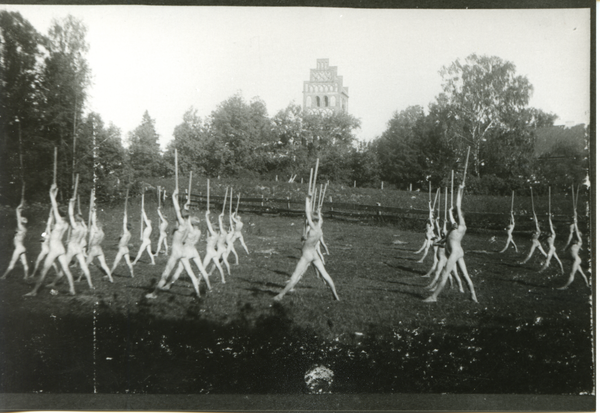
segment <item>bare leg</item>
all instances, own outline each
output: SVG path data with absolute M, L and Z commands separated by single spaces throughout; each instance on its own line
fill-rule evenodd
M 145 297 L 151 299 L 157 298 L 157 294 L 158 290 L 164 290 L 164 287 L 167 282 L 169 276 L 171 272 L 180 259 L 180 256 L 171 255 L 162 274 L 161 273 L 161 278 L 158 283 L 153 292 L 146 295 Z
M 515 249 L 515 252 L 519 253 L 518 252 L 518 248 L 516 244 L 512 238 L 512 236 L 510 240 Z
M 249 255 L 248 249 L 244 241 L 244 239 L 242 235 L 240 235 L 239 239 L 243 247 L 248 255 Z
M 519 262 L 519 264 L 525 264 L 532 256 L 536 248 L 537 247 L 535 243 L 532 243 L 532 245 L 530 251 L 528 255 L 523 261 Z
M 426 247 L 428 242 L 427 238 L 423 243 L 421 247 L 418 251 L 414 252 L 414 254 L 418 254 L 422 252 Z
M 89 269 L 84 258 L 83 254 L 80 253 L 75 255 L 85 276 L 87 280 L 90 289 L 94 289 L 91 278 L 91 273 L 90 275 Z
M 28 265 L 25 252 L 20 256 L 20 257 L 24 270 L 24 278 L 22 279 L 27 279 L 27 278 L 29 271 Z
M 454 267 L 458 259 L 458 254 L 454 253 L 449 256 L 447 261 L 441 274 L 440 280 L 437 286 L 432 295 L 424 300 L 426 302 L 436 302 L 438 296 L 444 288 L 449 276 L 451 271 Z
M 19 249 L 15 249 L 13 253 L 8 267 L 0 279 L 6 279 L 7 275 L 13 270 L 16 263 L 21 255 L 25 253 L 25 249 L 17 248 Z
M 75 291 L 73 277 L 70 271 L 66 255 L 62 255 L 58 257 L 59 262 L 67 278 L 69 285 L 69 291 L 70 295 L 75 295 Z
M 137 255 L 134 261 L 133 260 L 133 265 L 137 265 L 136 264 L 141 257 L 145 249 L 146 250 L 147 250 L 151 258 L 152 265 L 155 265 L 154 258 L 149 247 L 150 246 L 150 242 L 148 240 L 144 240 L 141 245 Z
M 506 243 L 505 247 L 500 251 L 500 253 L 504 253 L 509 247 L 510 243 L 512 239 L 510 236 L 509 236 Z
M 46 248 L 42 247 L 42 249 L 37 258 L 36 261 L 33 272 L 27 277 L 30 278 L 34 277 L 34 276 L 38 269 L 40 264 L 43 260 L 44 257 L 48 254 L 49 250 L 50 249 Z
M 165 237 L 164 233 L 160 233 L 160 234 L 157 246 L 156 253 L 153 255 L 158 256 L 159 253 L 162 245 L 165 240 L 166 240 L 166 235 Z M 167 252 L 168 254 L 168 249 Z
M 434 261 L 432 266 L 428 272 L 424 275 L 421 277 L 430 277 L 431 274 L 435 272 L 437 265 L 437 264 L 439 260 L 437 254 L 438 256 L 438 248 L 440 247 L 435 246 L 433 247 L 434 257 Z
M 231 248 L 231 253 L 232 251 L 235 257 L 235 265 L 239 265 L 239 258 L 237 253 L 235 249 L 235 247 L 232 243 Z
M 459 287 L 459 291 L 462 293 L 464 293 L 464 291 L 460 277 L 459 277 L 456 264 L 451 272 L 451 277 L 450 278 L 451 282 L 453 277 L 457 282 Z
M 335 299 L 339 301 L 340 299 L 338 295 L 337 294 L 334 283 L 332 279 L 327 272 L 322 262 L 318 260 L 313 260 L 313 265 L 315 265 L 321 274 L 323 278 L 327 283 L 328 284 Z
M 40 277 L 36 283 L 32 291 L 24 295 L 27 296 L 36 296 L 38 291 L 42 284 L 48 272 L 54 261 L 59 255 L 55 253 L 50 253 L 46 256 L 41 272 Z
M 207 285 L 208 290 L 210 291 L 211 287 L 208 275 L 202 263 L 202 262 L 199 257 L 194 257 L 193 260 Z
M 430 247 L 432 243 L 431 240 L 426 240 L 426 245 L 424 253 L 422 257 L 418 262 L 419 263 L 423 263 L 428 253 Z
M 111 283 L 114 282 L 110 271 L 108 267 L 106 262 L 104 253 L 102 251 L 97 257 L 100 262 L 101 266 L 101 267 L 106 273 L 106 275 Z
M 151 249 L 151 245 L 150 242 L 149 242 L 146 248 L 146 250 L 151 259 L 151 265 L 155 265 L 154 256 L 152 253 Z
M 475 292 L 473 284 L 468 274 L 465 262 L 463 257 L 462 257 L 457 260 L 459 266 L 468 285 L 469 289 L 471 293 L 471 298 L 474 302 L 478 302 Z
M 298 283 L 302 276 L 306 271 L 310 263 L 303 255 L 299 261 L 290 279 L 284 288 L 273 300 L 280 301 L 284 295 L 288 292 Z
M 554 250 L 552 255 L 558 262 L 561 269 L 561 274 L 564 274 L 564 269 L 562 263 L 559 258 L 556 252 Z

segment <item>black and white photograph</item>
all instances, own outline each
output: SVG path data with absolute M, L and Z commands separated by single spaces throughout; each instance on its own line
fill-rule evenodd
M 595 249 L 595 64 L 596 4 L 577 1 L 507 7 L 405 7 L 382 3 L 253 5 L 63 4 L 2 4 L 0 12 L 0 410 L 325 411 L 417 410 L 496 411 L 595 411 Z

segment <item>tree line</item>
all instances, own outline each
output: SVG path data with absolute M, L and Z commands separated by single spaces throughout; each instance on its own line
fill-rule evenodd
M 443 90 L 427 108 L 412 106 L 394 113 L 383 133 L 367 143 L 358 141 L 355 135 L 361 124 L 359 119 L 347 113 L 312 114 L 293 103 L 269 117 L 266 105 L 258 96 L 248 101 L 239 93 L 222 102 L 204 119 L 193 106 L 185 112 L 165 151 L 161 151 L 154 120 L 146 110 L 138 127 L 123 137 L 121 130 L 95 113 L 85 113 L 91 70 L 87 62 L 86 25 L 71 16 L 53 22 L 47 34 L 41 34 L 18 12 L 0 11 L 0 154 L 2 163 L 0 193 L 7 201 L 20 197 L 21 177 L 25 182 L 29 199 L 45 196 L 52 179 L 53 148 L 58 147 L 59 168 L 58 181 L 61 192 L 68 193 L 77 173 L 83 190 L 95 185 L 100 199 L 120 196 L 124 187 L 142 183 L 145 179 L 174 175 L 174 150 L 178 149 L 180 173 L 191 172 L 209 177 L 238 176 L 286 180 L 293 176 L 308 179 L 307 173 L 317 157 L 321 160 L 319 174 L 323 179 L 364 187 L 378 187 L 382 182 L 401 189 L 447 186 L 451 169 L 460 172 L 467 148 L 471 148 L 468 190 L 482 194 L 510 194 L 510 190 L 526 190 L 533 185 L 544 189 L 548 184 L 565 190 L 573 183 L 583 183 L 589 168 L 589 126 L 570 128 L 553 126 L 556 116 L 528 106 L 534 88 L 526 77 L 518 75 L 514 64 L 498 57 L 473 55 L 455 61 L 440 70 Z

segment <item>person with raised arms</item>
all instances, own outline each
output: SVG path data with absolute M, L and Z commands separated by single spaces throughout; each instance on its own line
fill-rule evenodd
M 582 260 L 579 256 L 579 252 L 583 243 L 581 236 L 576 223 L 575 224 L 575 237 L 572 241 L 569 247 L 569 253 L 573 261 L 569 277 L 565 285 L 557 289 L 566 290 L 571 284 L 574 280 L 575 275 L 577 272 L 582 276 L 587 287 L 591 286 L 586 276 L 581 267 Z
M 172 286 L 178 279 L 185 268 L 189 275 L 192 272 L 191 267 L 190 260 L 193 260 L 204 279 L 207 285 L 207 289 L 211 291 L 211 285 L 199 254 L 196 248 L 196 245 L 201 236 L 200 221 L 197 216 L 188 216 L 188 218 L 184 221 L 188 228 L 188 232 L 184 242 L 184 254 L 180 259 L 176 271 L 172 277 L 171 281 L 163 289 L 170 289 Z M 199 288 L 199 281 L 193 277 L 192 282 L 199 298 L 200 297 Z M 188 200 L 183 208 L 189 213 L 189 210 L 191 201 L 188 195 Z M 192 175 L 190 171 L 190 189 L 191 187 L 191 183 Z M 191 190 L 187 192 L 190 194 Z
M 24 279 L 27 279 L 29 270 L 26 255 L 26 248 L 24 245 L 24 241 L 27 233 L 27 229 L 26 225 L 28 221 L 26 217 L 21 216 L 24 204 L 22 199 L 21 202 L 16 208 L 17 228 L 15 231 L 15 235 L 13 239 L 14 250 L 8 267 L 0 279 L 4 280 L 11 271 L 13 270 L 17 260 L 20 260 L 24 270 Z
M 514 190 L 512 193 L 511 209 L 510 216 L 510 220 L 508 225 L 506 229 L 507 233 L 507 241 L 505 246 L 500 252 L 500 253 L 504 253 L 509 247 L 511 244 L 515 248 L 515 252 L 519 253 L 518 252 L 518 248 L 516 244 L 513 239 L 512 234 L 514 230 L 515 226 L 514 210 L 513 206 L 514 202 Z
M 94 258 L 97 258 L 108 279 L 111 283 L 114 282 L 110 271 L 107 265 L 104 253 L 101 244 L 104 239 L 105 235 L 102 224 L 98 221 L 96 208 L 94 204 L 92 208 L 90 234 L 90 239 L 86 264 L 89 266 L 93 262 Z M 79 280 L 81 279 L 81 275 Z
M 229 276 L 231 275 L 230 270 L 229 264 L 226 259 L 227 247 L 227 242 L 228 232 L 227 232 L 223 222 L 225 207 L 227 202 L 227 198 L 228 188 L 226 191 L 222 212 L 218 215 L 219 231 L 216 240 L 216 249 L 215 256 L 212 260 L 213 264 L 210 271 L 208 271 L 208 275 L 212 275 L 216 267 L 216 262 L 220 262 L 224 263 L 227 270 Z M 225 283 L 224 275 L 222 273 L 222 282 Z M 209 230 L 214 238 L 212 227 Z M 206 262 L 206 256 L 205 258 L 205 264 Z
M 71 235 L 68 241 L 66 256 L 65 260 L 69 264 L 74 257 L 78 262 L 81 270 L 85 276 L 90 289 L 94 289 L 84 251 L 82 238 L 85 238 L 87 234 L 87 227 L 82 216 L 79 213 L 75 214 L 74 210 L 77 197 L 77 191 L 79 175 L 76 175 L 73 197 L 69 200 L 68 211 L 71 227 Z M 63 277 L 63 273 L 59 272 L 53 282 L 48 286 L 54 288 L 59 280 Z
M 177 185 L 172 195 L 173 203 L 177 217 L 177 227 L 173 235 L 171 246 L 171 253 L 160 279 L 153 292 L 146 295 L 146 298 L 155 299 L 159 291 L 169 289 L 166 287 L 170 274 L 176 265 L 182 264 L 193 284 L 196 294 L 200 297 L 198 280 L 194 274 L 187 259 L 182 260 L 186 255 L 186 249 L 184 244 L 188 236 L 190 229 L 190 225 L 187 219 L 190 214 L 186 211 L 182 212 L 179 205 L 178 198 L 179 189 Z
M 440 235 L 440 239 L 433 244 L 437 247 L 437 262 L 433 280 L 425 288 L 431 291 L 435 290 L 439 282 L 440 276 L 448 260 L 447 255 L 446 247 L 448 231 L 447 228 L 447 202 L 445 208 L 445 214 L 443 226 Z M 459 291 L 462 293 L 464 292 L 463 286 L 457 271 L 456 262 L 451 270 L 450 282 L 452 286 L 453 277 L 457 282 L 459 287 Z M 457 225 L 452 214 L 450 214 L 450 222 L 453 228 L 457 227 Z
M 44 261 L 40 276 L 32 291 L 24 295 L 27 296 L 36 296 L 52 264 L 57 260 L 67 277 L 69 285 L 69 293 L 75 296 L 74 280 L 69 268 L 69 264 L 66 255 L 66 251 L 62 243 L 62 239 L 69 225 L 65 218 L 60 215 L 56 198 L 58 191 L 57 183 L 53 183 L 50 189 L 50 196 L 55 223 L 50 234 L 49 251 Z
M 31 274 L 26 278 L 33 278 L 38 270 L 39 266 L 50 251 L 50 234 L 52 230 L 53 222 L 53 212 L 51 207 L 45 230 L 42 234 L 41 245 L 41 250 L 36 260 L 34 268 Z M 59 271 L 54 262 L 52 265 L 56 272 Z
M 457 264 L 460 268 L 470 290 L 472 300 L 478 303 L 473 284 L 468 274 L 467 268 L 464 259 L 464 251 L 461 244 L 467 229 L 462 210 L 462 201 L 464 196 L 464 192 L 470 147 L 469 148 L 466 159 L 463 180 L 459 188 L 456 200 L 456 206 L 458 221 L 458 225 L 452 215 L 453 208 L 451 203 L 449 211 L 452 228 L 448 234 L 445 249 L 446 249 L 447 261 L 441 274 L 440 279 L 432 295 L 426 298 L 424 302 L 436 302 L 439 295 L 444 288 L 450 274 Z
M 134 276 L 133 266 L 130 259 L 129 252 L 129 242 L 131 238 L 131 231 L 130 233 L 131 226 L 128 222 L 127 215 L 127 209 L 129 188 L 127 190 L 125 202 L 122 231 L 119 242 L 118 247 L 118 251 L 116 256 L 111 270 L 111 275 L 115 270 L 123 257 L 130 271 L 132 279 Z
M 335 300 L 340 300 L 333 281 L 327 272 L 316 249 L 317 244 L 319 243 L 323 235 L 319 223 L 315 224 L 312 218 L 312 212 L 311 208 L 312 202 L 312 196 L 310 193 L 305 200 L 305 207 L 306 219 L 309 225 L 305 240 L 302 247 L 302 255 L 290 279 L 282 291 L 273 299 L 279 302 L 284 296 L 288 292 L 298 283 L 306 271 L 309 265 L 314 265 L 318 270 L 323 278 L 329 286 L 333 295 Z M 323 220 L 319 212 L 318 217 L 319 221 Z
M 549 223 L 550 233 L 547 238 L 548 248 L 547 254 L 547 258 L 545 262 L 539 272 L 546 270 L 549 266 L 552 258 L 554 257 L 558 262 L 561 269 L 561 274 L 564 274 L 564 269 L 562 263 L 559 258 L 556 252 L 556 247 L 555 249 L 554 243 L 556 238 L 556 234 L 552 222 L 552 216 L 550 204 L 551 194 L 551 188 L 549 188 L 549 206 L 548 217 Z
M 169 224 L 166 218 L 162 214 L 160 201 L 161 187 L 158 187 L 158 195 L 159 193 L 158 199 L 159 205 L 158 203 L 157 212 L 160 220 L 159 233 L 159 238 L 156 250 L 155 256 L 159 256 L 158 255 L 164 243 L 165 254 L 169 255 L 169 249 L 167 239 L 167 229 Z
M 522 261 L 518 263 L 522 265 L 526 263 L 533 255 L 537 248 L 546 258 L 547 254 L 544 250 L 539 240 L 542 232 L 541 231 L 534 208 L 532 187 L 530 187 L 531 194 L 532 208 L 533 218 L 535 225 L 535 230 L 532 234 L 531 240 L 532 244 L 528 256 Z
M 152 222 L 148 218 L 145 212 L 144 205 L 144 194 L 142 194 L 142 217 L 145 228 L 144 228 L 141 239 L 142 243 L 140 247 L 137 255 L 133 263 L 134 266 L 141 257 L 145 249 L 150 257 L 151 261 L 151 265 L 155 265 L 154 255 L 152 254 L 151 247 L 151 243 L 150 236 L 152 232 Z

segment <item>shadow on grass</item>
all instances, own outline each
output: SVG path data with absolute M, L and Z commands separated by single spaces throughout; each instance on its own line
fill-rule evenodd
M 386 265 L 392 268 L 397 269 L 404 271 L 409 272 L 420 275 L 424 275 L 424 273 L 422 271 L 414 269 L 415 268 L 407 267 L 402 265 L 396 264 L 392 264 L 388 262 L 385 262 L 385 266 Z
M 102 299 L 90 312 L 92 303 L 71 302 L 71 311 L 78 312 L 50 318 L 46 312 L 0 312 L 0 393 L 25 393 L 42 391 L 46 393 L 110 393 L 190 394 L 207 393 L 295 394 L 304 392 L 304 373 L 315 364 L 323 364 L 334 372 L 333 393 L 483 393 L 575 394 L 593 391 L 593 354 L 589 350 L 591 335 L 589 321 L 555 322 L 514 325 L 511 317 L 483 316 L 475 328 L 449 326 L 433 331 L 409 325 L 392 328 L 372 325 L 360 341 L 328 340 L 308 328 L 301 327 L 292 321 L 297 310 L 292 300 L 284 303 L 269 302 L 267 307 L 239 299 L 228 323 L 210 320 L 202 314 L 210 309 L 210 301 L 198 300 L 182 303 L 168 297 L 166 301 L 179 309 L 176 319 L 170 307 L 154 305 L 152 301 L 140 299 L 137 305 L 118 310 Z M 380 291 L 423 299 L 429 293 L 376 289 Z M 276 293 L 257 287 L 250 291 L 272 296 Z

